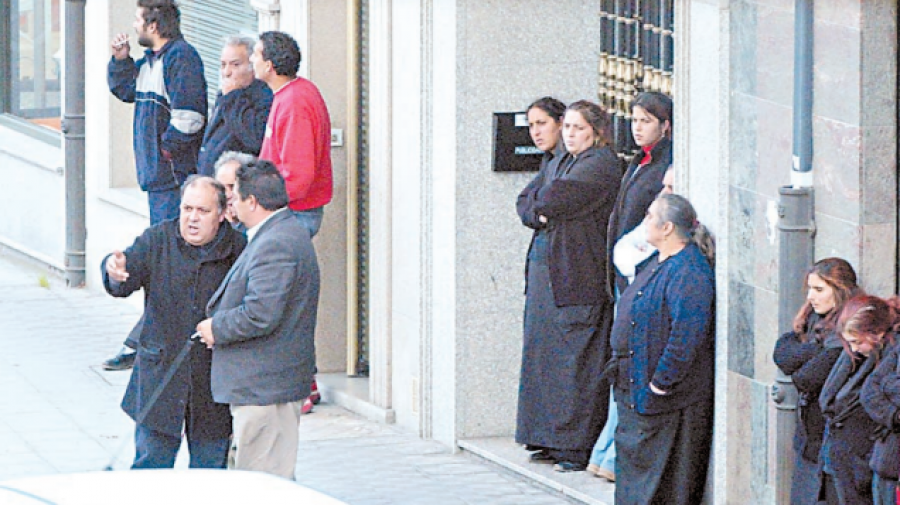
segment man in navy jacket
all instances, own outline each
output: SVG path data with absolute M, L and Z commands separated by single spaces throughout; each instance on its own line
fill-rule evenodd
M 135 62 L 131 57 L 127 35 L 120 33 L 112 41 L 112 57 L 108 65 L 108 84 L 112 94 L 124 102 L 135 104 L 134 121 L 134 151 L 139 185 L 148 195 L 151 225 L 178 216 L 179 188 L 189 175 L 196 172 L 197 158 L 202 140 L 207 108 L 206 85 L 202 62 L 195 48 L 185 41 L 180 32 L 180 12 L 173 0 L 138 0 L 134 26 L 138 36 L 138 43 L 146 48 L 144 57 Z
M 151 226 L 179 215 L 179 188 L 189 175 L 195 173 L 207 108 L 206 85 L 202 62 L 195 48 L 185 41 L 180 32 L 180 10 L 173 0 L 138 0 L 133 26 L 138 36 L 138 43 L 146 49 L 144 57 L 135 62 L 130 55 L 130 45 L 126 34 L 120 33 L 112 40 L 112 57 L 108 65 L 108 85 L 113 95 L 123 102 L 135 104 L 133 127 L 133 143 L 138 182 L 142 190 L 147 192 Z M 143 317 L 125 341 L 123 350 L 102 364 L 108 370 L 130 369 L 134 361 L 135 335 L 140 332 Z

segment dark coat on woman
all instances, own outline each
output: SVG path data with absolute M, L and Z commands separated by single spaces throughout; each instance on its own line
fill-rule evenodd
M 521 443 L 551 450 L 551 454 L 562 460 L 586 464 L 593 446 L 607 416 L 609 387 L 600 374 L 608 355 L 608 338 L 612 315 L 612 302 L 606 295 L 604 280 L 606 222 L 618 187 L 617 159 L 609 148 L 587 150 L 575 157 L 560 149 L 545 155 L 541 171 L 519 196 L 516 207 L 524 225 L 535 230 L 529 250 L 526 272 L 526 298 L 523 347 L 516 438 Z M 547 223 L 540 223 L 540 215 L 549 218 Z
M 181 237 L 178 218 L 150 227 L 124 251 L 129 278 L 121 284 L 110 279 L 104 267 L 107 259 L 101 262 L 104 287 L 113 296 L 126 297 L 139 289 L 144 289 L 144 315 L 134 367 L 122 404 L 123 410 L 135 420 L 147 407 L 152 396 L 200 321 L 204 319 L 206 304 L 244 248 L 246 239 L 226 223 L 222 224 L 212 242 L 203 246 L 190 245 Z M 200 439 L 225 439 L 231 434 L 231 418 L 228 405 L 218 404 L 213 401 L 210 385 L 210 371 L 212 352 L 201 345 L 193 345 L 188 358 L 179 367 L 143 420 L 144 425 L 154 430 L 176 437 L 181 435 L 185 419 L 185 409 L 190 401 L 192 427 L 187 428 Z
M 773 355 L 774 362 L 784 374 L 790 375 L 800 394 L 798 405 L 799 422 L 794 441 L 795 448 L 804 459 L 813 463 L 818 462 L 825 426 L 825 421 L 819 405 L 819 395 L 835 363 L 843 351 L 840 337 L 832 331 L 821 334 L 815 327 L 821 318 L 813 311 L 807 321 L 808 335 L 807 341 L 803 342 L 795 331 L 788 332 L 781 336 L 776 343 Z
M 869 467 L 875 436 L 880 431 L 878 423 L 867 414 L 861 403 L 860 394 L 864 383 L 875 368 L 879 356 L 875 351 L 863 360 L 857 362 L 845 351 L 835 364 L 820 394 L 820 406 L 826 421 L 826 430 L 821 453 L 821 461 L 826 473 L 830 475 L 847 505 L 872 504 L 872 472 Z
M 607 268 L 610 293 L 613 293 L 612 289 L 617 287 L 621 293 L 628 284 L 627 279 L 616 272 L 613 262 L 613 249 L 616 242 L 642 222 L 650 205 L 663 189 L 662 182 L 666 171 L 672 162 L 672 142 L 667 138 L 661 138 L 650 151 L 650 161 L 644 165 L 640 165 L 644 156 L 644 150 L 640 151 L 635 155 L 624 174 L 609 221 L 607 250 L 608 262 Z
M 713 269 L 696 244 L 690 243 L 681 251 L 658 264 L 658 251 L 652 255 L 623 295 L 613 329 L 613 351 L 618 352 L 626 341 L 631 363 L 626 372 L 630 375 L 632 398 L 620 399 L 642 415 L 653 415 L 678 410 L 694 403 L 712 398 L 714 367 L 714 325 L 715 287 Z M 651 381 L 658 388 L 665 391 L 666 395 L 657 395 L 650 390 Z M 621 309 L 626 298 L 629 306 L 626 311 Z
M 555 153 L 552 160 L 542 164 L 543 170 L 521 193 L 517 202 L 517 211 L 524 224 L 536 230 L 546 229 L 550 238 L 550 271 L 554 298 L 557 306 L 596 305 L 608 302 L 610 298 L 604 282 L 606 278 L 607 223 L 619 188 L 619 160 L 610 147 L 590 148 L 576 156 Z M 540 223 L 537 216 L 546 216 L 548 223 Z
M 894 346 L 885 356 L 863 385 L 860 400 L 867 413 L 879 426 L 870 462 L 870 468 L 881 477 L 886 479 L 897 480 L 900 473 L 900 421 L 897 416 L 900 412 L 900 346 Z

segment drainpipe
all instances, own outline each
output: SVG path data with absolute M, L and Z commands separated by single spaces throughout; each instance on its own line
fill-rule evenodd
M 812 186 L 812 162 L 813 148 L 812 125 L 813 89 L 813 0 L 795 0 L 795 8 L 793 126 L 793 159 L 790 186 L 780 188 L 778 209 L 779 221 L 778 323 L 781 332 L 791 328 L 793 318 L 804 302 L 803 284 L 805 273 L 814 261 L 814 194 Z M 790 378 L 779 371 L 772 393 L 777 408 L 776 427 L 775 481 L 776 503 L 790 505 L 790 493 L 794 464 L 793 438 L 796 429 L 798 393 Z
M 66 282 L 69 287 L 82 287 L 85 283 L 85 250 L 86 240 L 85 207 L 85 74 L 84 66 L 85 36 L 85 8 L 86 0 L 65 0 L 65 37 L 64 41 L 65 55 L 65 106 L 62 124 L 65 152 L 65 205 L 66 221 L 65 272 Z

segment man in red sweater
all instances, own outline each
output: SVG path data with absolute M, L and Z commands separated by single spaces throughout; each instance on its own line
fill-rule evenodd
M 322 95 L 312 82 L 296 75 L 301 61 L 301 54 L 298 44 L 290 35 L 282 32 L 269 31 L 261 34 L 250 60 L 256 77 L 265 83 L 275 92 L 259 157 L 273 162 L 284 177 L 289 197 L 289 207 L 309 231 L 311 237 L 317 233 L 321 224 L 324 206 L 331 201 L 333 189 L 331 157 L 330 153 L 331 133 L 330 117 Z

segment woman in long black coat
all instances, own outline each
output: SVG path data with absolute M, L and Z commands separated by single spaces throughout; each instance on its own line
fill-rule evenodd
M 893 345 L 895 332 L 900 324 L 897 298 L 886 301 L 878 297 L 862 295 L 849 300 L 841 312 L 837 328 L 843 339 L 845 352 L 840 356 L 823 387 L 819 401 L 827 425 L 820 455 L 823 474 L 823 496 L 829 505 L 869 505 L 873 503 L 872 488 L 872 471 L 868 468 L 874 442 L 880 425 L 868 415 L 862 405 L 860 395 L 863 385 L 883 356 Z
M 609 394 L 601 375 L 608 348 L 608 334 L 612 319 L 612 303 L 606 289 L 606 227 L 619 186 L 621 170 L 617 155 L 609 148 L 608 117 L 598 105 L 580 100 L 568 107 L 562 123 L 565 154 L 555 151 L 552 157 L 547 156 L 539 174 L 518 197 L 517 209 L 523 224 L 535 230 L 529 250 L 526 271 L 526 297 L 523 351 L 516 436 L 516 441 L 535 453 L 530 456 L 533 462 L 555 463 L 557 471 L 580 471 L 586 468 L 592 447 L 606 419 Z M 529 108 L 529 121 L 533 126 L 546 116 L 558 123 L 559 115 L 536 104 Z M 557 146 L 535 143 L 546 152 Z
M 794 439 L 795 461 L 791 492 L 791 505 L 815 505 L 820 487 L 819 456 L 825 426 L 825 422 L 819 405 L 819 395 L 830 372 L 843 350 L 842 339 L 835 331 L 836 323 L 844 304 L 859 291 L 855 272 L 849 263 L 839 258 L 826 258 L 815 263 L 806 276 L 807 297 L 806 302 L 794 318 L 792 330 L 779 337 L 774 350 L 773 357 L 775 363 L 783 373 L 790 375 L 800 394 L 797 411 L 798 421 Z

